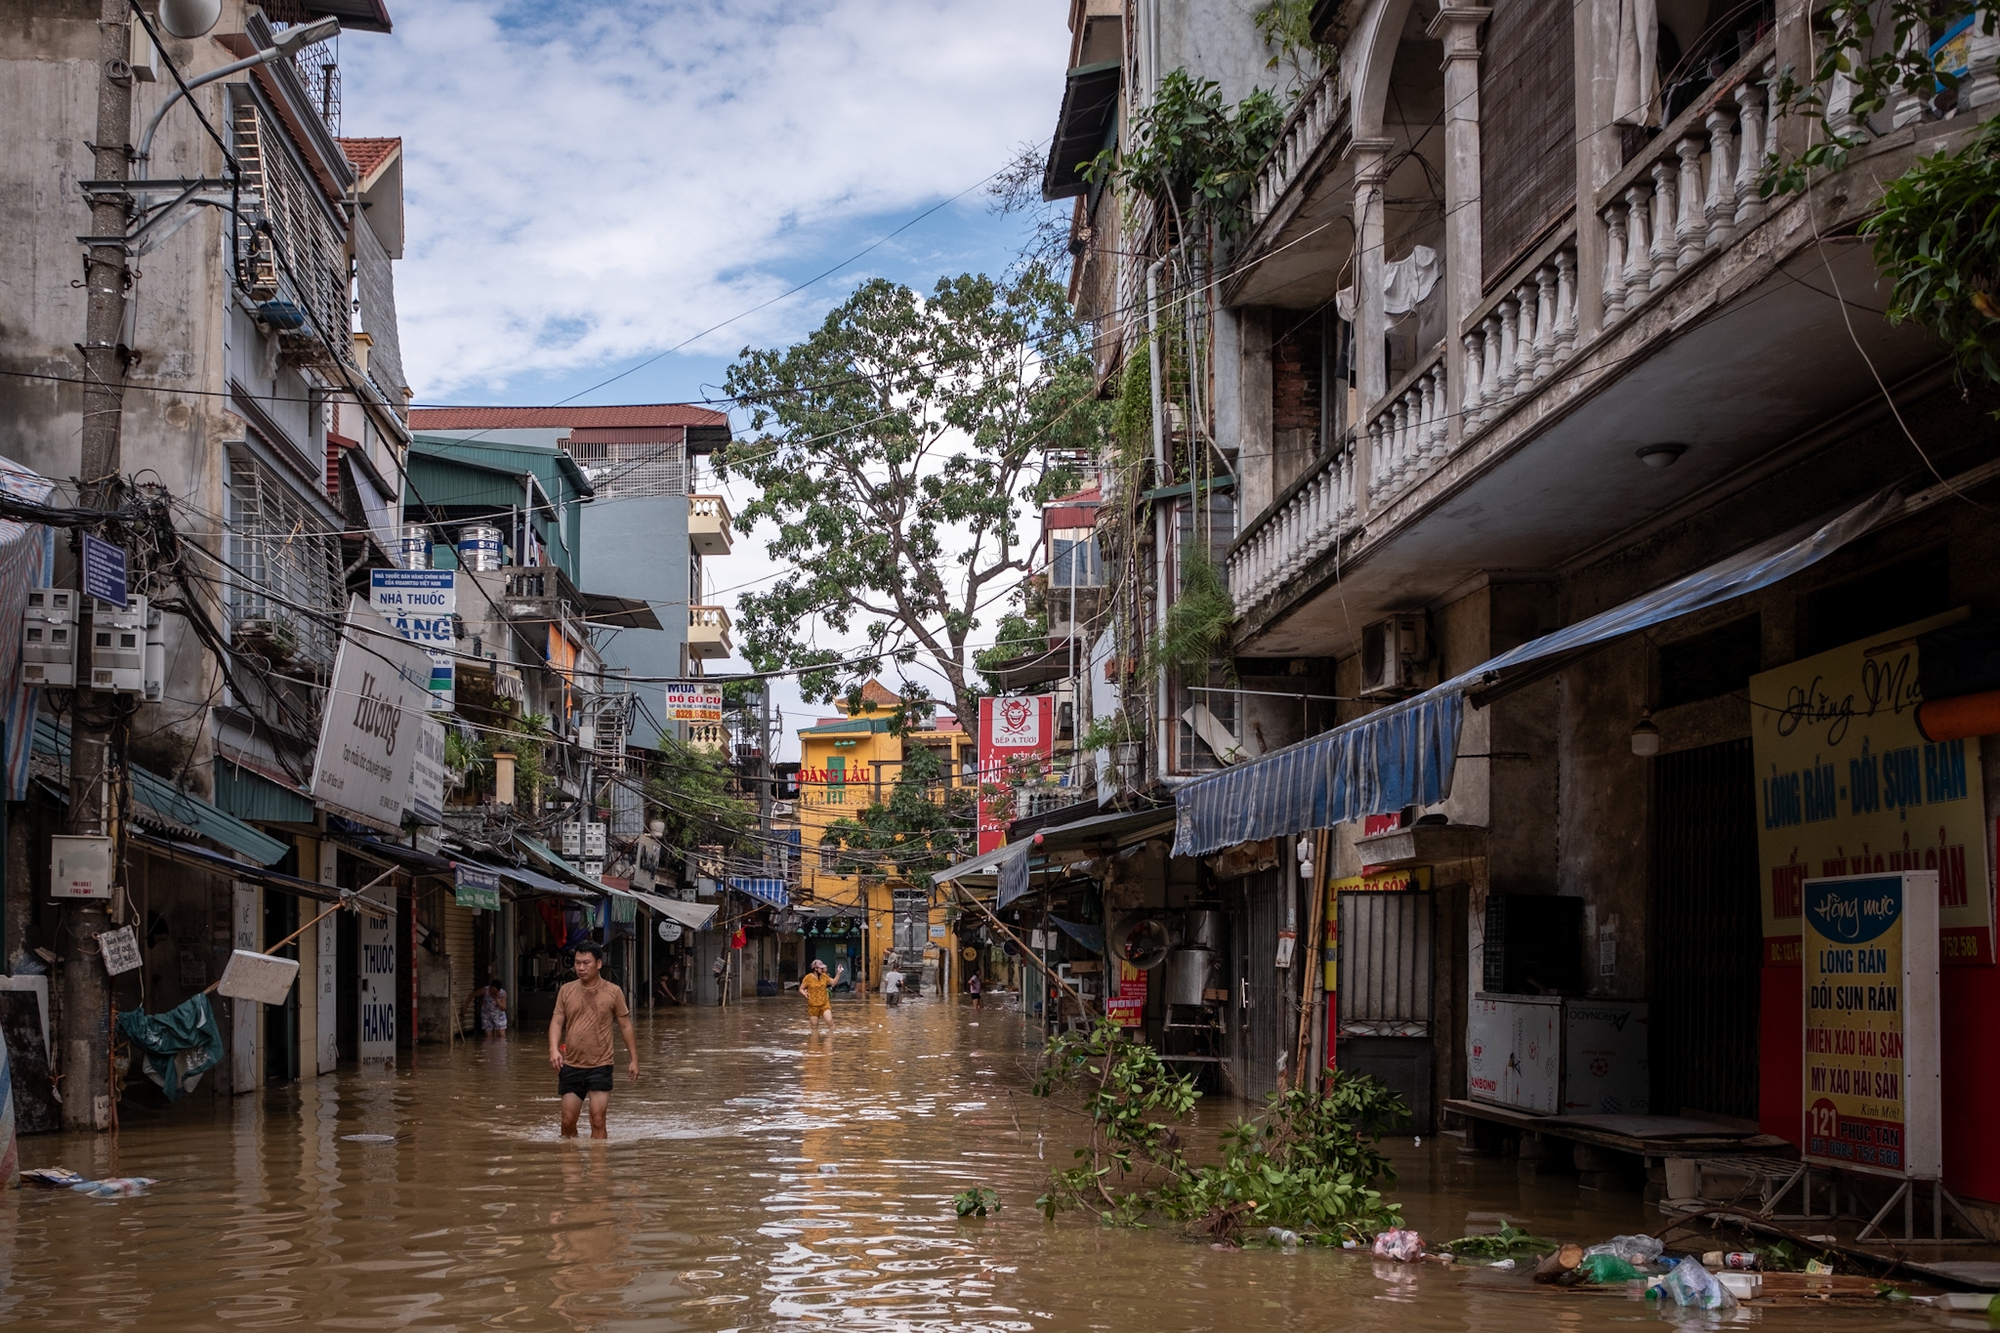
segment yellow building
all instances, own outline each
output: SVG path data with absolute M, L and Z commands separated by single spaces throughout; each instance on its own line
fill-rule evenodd
M 838 705 L 841 716 L 799 730 L 801 749 L 798 810 L 802 861 L 799 880 L 802 904 L 858 907 L 867 913 L 860 978 L 870 990 L 878 988 L 886 952 L 899 949 L 906 974 L 921 966 L 931 985 L 952 986 L 957 978 L 957 940 L 927 876 L 906 878 L 897 873 L 856 875 L 839 873 L 833 847 L 821 848 L 829 827 L 891 797 L 908 754 L 918 746 L 935 752 L 952 788 L 973 785 L 974 738 L 950 718 L 939 716 L 932 727 L 906 727 L 899 736 L 891 727 L 903 699 L 872 679 L 864 686 L 859 709 Z

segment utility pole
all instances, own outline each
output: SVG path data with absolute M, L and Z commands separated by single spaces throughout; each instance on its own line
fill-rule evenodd
M 85 371 L 80 440 L 80 507 L 114 511 L 122 501 L 122 387 L 127 349 L 122 346 L 130 274 L 124 240 L 128 222 L 128 196 L 100 189 L 91 195 L 91 235 L 86 257 L 87 318 L 82 351 Z M 110 985 L 95 937 L 111 928 L 107 909 L 95 901 L 69 903 L 64 932 L 62 1083 L 65 1128 L 108 1130 L 111 1116 L 109 1056 Z M 88 694 L 92 601 L 87 595 L 78 597 L 84 632 L 79 637 L 76 699 L 70 730 L 70 777 L 67 828 L 70 833 L 116 835 L 113 790 L 122 756 L 112 757 L 121 716 L 82 703 Z M 133 98 L 128 0 L 101 0 L 97 124 L 92 150 L 96 177 L 104 181 L 128 180 Z M 122 858 L 114 858 L 114 878 L 122 880 Z M 79 549 L 78 588 L 83 589 Z

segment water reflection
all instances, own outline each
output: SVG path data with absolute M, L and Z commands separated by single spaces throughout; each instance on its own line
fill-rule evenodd
M 348 1073 L 218 1105 L 198 1101 L 152 1121 L 131 1115 L 121 1136 L 29 1139 L 25 1163 L 166 1180 L 146 1198 L 103 1200 L 29 1190 L 0 1195 L 0 1323 L 48 1329 L 568 1329 L 612 1332 L 863 1327 L 873 1330 L 1242 1330 L 1245 1326 L 1369 1330 L 1510 1330 L 1532 1324 L 1582 1333 L 1659 1320 L 1646 1306 L 1614 1296 L 1556 1296 L 1495 1275 L 1396 1265 L 1339 1253 L 1218 1252 L 1160 1231 L 1109 1231 L 1078 1217 L 1047 1227 L 1032 1205 L 1050 1165 L 1068 1163 L 1074 1125 L 1024 1092 L 1031 1065 L 1017 1017 L 994 1005 L 978 1015 L 930 998 L 899 1007 L 843 1002 L 835 1036 L 809 1039 L 802 1005 L 790 996 L 730 1010 L 675 1010 L 639 1020 L 645 1080 L 613 1095 L 610 1142 L 558 1141 L 556 1091 L 536 1033 L 422 1053 L 416 1070 Z M 1399 1153 L 1410 1220 L 1429 1235 L 1458 1235 L 1472 1213 L 1502 1214 L 1543 1234 L 1594 1237 L 1651 1225 L 1633 1196 L 1588 1197 L 1570 1180 L 1517 1181 L 1509 1163 L 1460 1158 L 1448 1139 Z M 1758 1314 L 1766 1330 L 1935 1327 L 1925 1314 L 1838 1311 Z M 987 1221 L 958 1222 L 949 1197 L 977 1184 L 998 1190 L 1003 1209 Z M 1239 1108 L 1210 1105 L 1195 1138 L 1204 1140 Z

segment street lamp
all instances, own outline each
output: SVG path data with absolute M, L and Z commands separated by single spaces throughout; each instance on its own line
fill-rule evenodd
M 235 73 L 282 58 L 289 59 L 300 50 L 330 39 L 339 33 L 339 18 L 327 16 L 308 23 L 292 27 L 277 35 L 272 46 L 245 58 L 188 81 L 168 96 L 154 114 L 139 142 L 134 158 L 139 165 L 139 178 L 144 179 L 154 136 L 165 115 L 181 98 L 194 89 Z

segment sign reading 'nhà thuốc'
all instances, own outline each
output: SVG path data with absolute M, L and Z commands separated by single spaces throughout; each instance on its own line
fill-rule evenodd
M 1803 959 L 1804 884 L 1810 878 L 1925 870 L 1937 872 L 1941 961 L 1948 966 L 1993 963 L 1994 889 L 1990 873 L 1978 744 L 1961 740 L 1930 742 L 1917 729 L 1919 635 L 1964 618 L 1961 611 L 1904 626 L 1752 677 L 1749 690 L 1757 782 L 1760 876 L 1766 965 L 1797 966 Z

